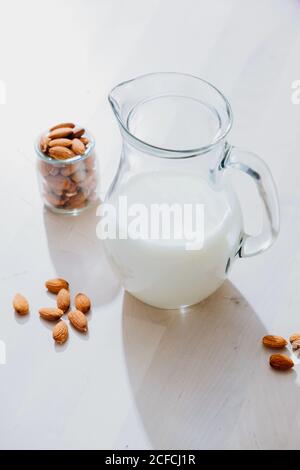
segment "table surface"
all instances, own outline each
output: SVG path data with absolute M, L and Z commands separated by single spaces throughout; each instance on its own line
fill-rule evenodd
M 300 78 L 299 54 L 300 42 L 300 3 L 295 0 L 236 1 L 115 0 L 0 0 L 0 80 L 6 84 L 6 103 L 0 105 L 1 157 L 0 339 L 6 350 L 6 365 L 0 365 L 0 447 L 4 449 L 70 449 L 106 448 L 121 449 L 154 448 L 216 449 L 220 448 L 251 449 L 300 448 L 300 386 L 298 358 L 293 372 L 279 374 L 268 367 L 269 352 L 262 348 L 260 338 L 268 332 L 285 336 L 300 330 L 299 247 L 300 160 L 298 156 L 300 107 L 291 103 L 292 82 Z M 55 122 L 70 119 L 83 123 L 95 134 L 101 169 L 101 195 L 105 192 L 118 164 L 121 139 L 107 100 L 108 91 L 120 81 L 148 72 L 170 70 L 195 74 L 212 82 L 222 90 L 231 102 L 235 118 L 229 141 L 262 155 L 272 170 L 279 191 L 281 210 L 281 233 L 274 247 L 263 255 L 235 263 L 229 279 L 213 296 L 185 313 L 158 310 L 145 305 L 124 293 L 106 262 L 101 242 L 96 237 L 95 227 L 98 220 L 93 209 L 76 218 L 65 218 L 44 211 L 37 188 L 33 142 L 38 132 Z M 72 331 L 68 342 L 61 348 L 53 344 L 50 327 L 37 314 L 39 306 L 55 304 L 53 298 L 44 291 L 44 281 L 57 275 L 68 278 L 73 292 L 86 291 L 93 300 L 89 335 L 85 337 Z M 254 187 L 247 181 L 234 174 L 233 179 L 245 210 L 246 227 L 255 231 L 259 223 L 259 212 Z M 31 302 L 31 314 L 24 319 L 13 314 L 11 301 L 16 290 L 24 293 Z

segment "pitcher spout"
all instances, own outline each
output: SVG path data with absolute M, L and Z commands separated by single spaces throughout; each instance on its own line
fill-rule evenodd
M 108 100 L 114 113 L 116 117 L 120 117 L 120 112 L 121 104 L 120 99 L 119 101 L 116 91 L 115 93 L 115 89 L 116 88 L 112 89 L 108 96 Z
M 122 126 L 126 128 L 126 114 L 128 113 L 128 109 L 130 109 L 130 104 L 129 102 L 132 95 L 131 85 L 134 79 L 125 81 L 115 86 L 111 91 L 108 96 L 108 100 L 117 119 Z

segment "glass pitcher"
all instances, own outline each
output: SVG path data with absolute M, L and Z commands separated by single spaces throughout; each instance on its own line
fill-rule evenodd
M 160 308 L 175 309 L 198 303 L 211 294 L 224 282 L 235 259 L 248 257 L 261 253 L 272 245 L 279 231 L 279 209 L 275 186 L 269 169 L 261 159 L 252 153 L 238 149 L 227 142 L 227 136 L 232 125 L 232 110 L 227 100 L 219 90 L 205 80 L 189 75 L 177 73 L 152 73 L 121 83 L 110 92 L 109 100 L 119 125 L 123 140 L 122 152 L 118 171 L 104 201 L 104 206 L 115 208 L 114 217 L 110 219 L 114 230 L 104 237 L 108 256 L 125 289 L 143 302 Z M 226 175 L 227 168 L 234 168 L 249 175 L 255 183 L 262 203 L 264 219 L 261 234 L 254 237 L 245 233 L 240 205 Z M 188 243 L 185 230 L 176 236 L 175 231 L 163 232 L 164 227 L 175 226 L 186 208 L 197 205 L 198 213 L 193 217 L 202 223 L 196 226 L 199 235 L 195 245 Z M 159 223 L 160 230 L 149 230 L 149 220 Z M 156 219 L 152 218 L 155 206 Z

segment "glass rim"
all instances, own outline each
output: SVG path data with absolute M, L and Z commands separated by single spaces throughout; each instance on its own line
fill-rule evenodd
M 124 81 L 113 87 L 108 96 L 108 100 L 111 105 L 119 124 L 124 131 L 133 141 L 142 146 L 151 149 L 155 152 L 159 152 L 163 154 L 169 154 L 169 158 L 189 158 L 208 152 L 220 143 L 228 134 L 232 127 L 233 119 L 233 115 L 231 105 L 225 96 L 218 88 L 208 81 L 192 74 L 177 72 L 153 72 L 151 73 L 143 74 L 131 79 Z M 219 96 L 225 104 L 226 113 L 228 117 L 228 123 L 218 137 L 209 144 L 195 148 L 183 149 L 171 149 L 169 148 L 156 146 L 137 137 L 129 131 L 127 126 L 120 117 L 115 101 L 112 95 L 119 88 L 125 85 L 141 79 L 153 76 L 158 76 L 161 75 L 180 76 L 195 79 L 213 89 Z M 163 158 L 161 154 L 159 156 Z
M 36 139 L 34 147 L 37 154 L 40 159 L 45 162 L 50 164 L 59 166 L 60 165 L 67 165 L 72 164 L 83 161 L 89 157 L 91 152 L 95 149 L 95 139 L 89 131 L 85 130 L 86 135 L 89 140 L 88 148 L 86 150 L 84 154 L 80 155 L 76 155 L 71 158 L 59 160 L 47 156 L 41 151 L 40 147 L 40 143 L 41 137 L 49 133 L 49 129 L 46 131 L 42 132 Z

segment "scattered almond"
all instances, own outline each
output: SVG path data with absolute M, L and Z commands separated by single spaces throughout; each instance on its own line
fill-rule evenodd
M 65 343 L 67 341 L 68 337 L 68 328 L 67 324 L 63 321 L 60 321 L 60 322 L 56 324 L 53 330 L 53 339 L 54 339 L 56 343 L 61 344 Z
M 29 304 L 26 298 L 20 294 L 18 292 L 14 297 L 13 302 L 13 306 L 16 312 L 20 315 L 24 315 L 28 314 L 29 310 Z
M 80 311 L 79 310 L 75 310 L 70 312 L 69 311 L 68 318 L 71 323 L 78 331 L 83 332 L 87 332 L 88 330 L 88 324 L 86 316 Z
M 71 136 L 73 136 L 73 129 L 70 127 L 65 127 L 61 128 L 58 128 L 53 130 L 48 134 L 48 138 L 52 140 L 54 139 L 65 138 Z
M 57 129 L 64 128 L 74 128 L 75 126 L 75 124 L 71 123 L 61 123 L 59 124 L 58 124 L 50 128 L 50 131 L 53 131 Z
M 287 342 L 283 337 L 274 335 L 268 335 L 263 337 L 262 341 L 264 345 L 265 346 L 270 348 L 279 349 L 284 348 L 287 344 Z
M 42 318 L 49 321 L 54 321 L 60 319 L 64 313 L 61 309 L 55 308 L 41 308 L 40 310 L 39 308 L 39 313 Z
M 71 141 L 72 143 L 72 151 L 77 155 L 81 155 L 85 153 L 86 149 L 86 148 L 83 142 L 77 138 L 75 138 Z
M 65 289 L 68 290 L 69 288 L 69 283 L 65 280 L 61 278 L 54 278 L 56 279 L 51 279 L 47 281 L 46 281 L 45 285 L 46 287 L 51 293 L 58 294 L 61 289 Z
M 69 290 L 63 288 L 63 289 L 60 290 L 57 296 L 57 307 L 65 312 L 69 309 L 70 305 L 70 294 Z
M 90 309 L 91 308 L 91 304 L 90 300 L 85 294 L 81 293 L 80 293 L 75 296 L 75 303 L 76 309 L 77 309 L 83 313 L 87 313 Z
M 291 335 L 289 339 L 290 343 L 292 344 L 295 340 L 299 340 L 300 338 L 300 333 L 295 333 Z
M 58 344 L 63 344 L 68 340 L 69 334 L 68 324 L 60 318 L 66 313 L 70 306 L 70 298 L 69 285 L 67 281 L 61 278 L 56 278 L 46 281 L 45 285 L 50 292 L 57 293 L 57 308 L 45 307 L 39 309 L 39 314 L 42 319 L 49 321 L 57 322 L 52 331 L 53 340 Z M 76 309 L 68 313 L 68 318 L 73 327 L 85 334 L 88 330 L 88 324 L 87 319 L 84 313 L 88 312 L 91 307 L 91 301 L 84 293 L 78 293 L 75 298 Z M 14 310 L 21 315 L 26 315 L 29 311 L 29 305 L 27 299 L 20 294 L 15 294 L 13 301 Z
M 273 354 L 275 355 L 271 355 L 269 360 L 270 366 L 276 369 L 281 370 L 287 370 L 293 367 L 294 363 L 291 358 L 284 354 Z

